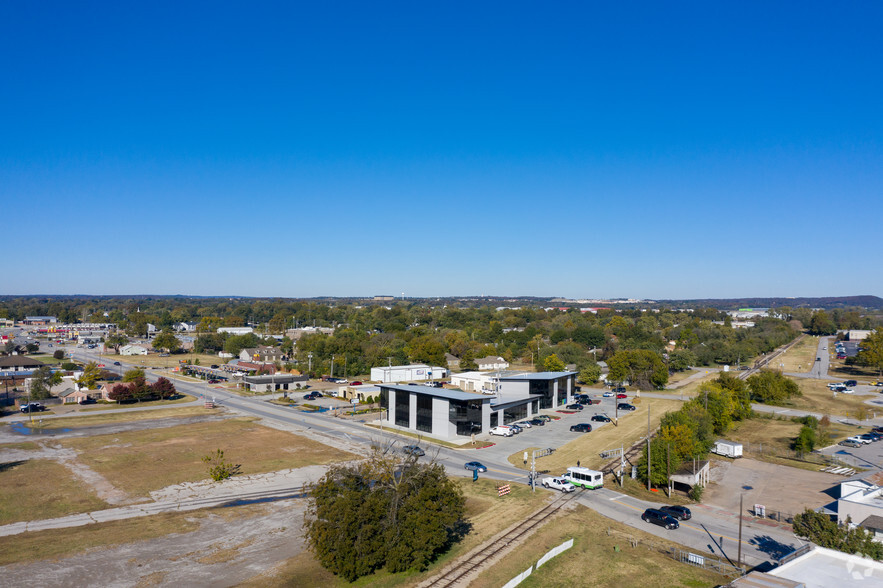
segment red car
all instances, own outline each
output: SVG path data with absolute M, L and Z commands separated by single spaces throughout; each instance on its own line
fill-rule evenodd
M 350 382 L 350 386 L 357 386 L 362 385 L 362 382 L 360 381 L 355 381 L 351 383 Z
M 628 394 L 620 393 L 616 395 L 617 400 L 618 399 L 626 399 Z

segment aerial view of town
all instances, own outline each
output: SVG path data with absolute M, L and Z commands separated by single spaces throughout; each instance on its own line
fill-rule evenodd
M 883 111 L 880 107 L 883 5 L 874 3 L 598 3 L 232 2 L 75 3 L 10 1 L 1 4 L 0 197 L 5 239 L 0 272 L 0 587 L 608 587 L 852 588 L 883 585 L 883 257 L 876 228 L 883 211 Z

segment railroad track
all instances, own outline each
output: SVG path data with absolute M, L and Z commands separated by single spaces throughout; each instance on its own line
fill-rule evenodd
M 504 555 L 510 546 L 536 530 L 539 523 L 556 513 L 586 490 L 582 489 L 571 493 L 563 494 L 547 505 L 502 535 L 492 540 L 453 564 L 449 570 L 421 585 L 421 587 L 434 587 L 443 588 L 455 586 L 480 569 L 491 557 Z

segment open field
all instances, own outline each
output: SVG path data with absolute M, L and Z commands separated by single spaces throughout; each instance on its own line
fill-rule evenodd
M 206 465 L 202 461 L 202 457 L 219 448 L 224 450 L 227 461 L 241 466 L 240 473 L 246 475 L 352 459 L 358 457 L 303 437 L 259 425 L 249 418 L 236 418 L 220 421 L 209 421 L 162 428 L 120 432 L 83 438 L 60 439 L 57 443 L 80 452 L 78 459 L 108 479 L 114 487 L 132 496 L 147 496 L 150 491 L 186 481 L 196 481 L 208 478 Z
M 108 507 L 107 503 L 97 497 L 91 488 L 73 476 L 68 469 L 52 460 L 37 459 L 31 460 L 0 464 L 0 525 L 40 518 L 51 518 L 103 509 Z
M 642 397 L 637 411 L 619 419 L 619 427 L 609 423 L 589 433 L 575 434 L 575 438 L 546 457 L 538 458 L 537 465 L 538 471 L 560 474 L 579 460 L 582 466 L 597 469 L 610 461 L 601 458 L 599 452 L 623 446 L 627 449 L 647 435 L 647 406 L 651 411 L 650 427 L 652 432 L 657 428 L 663 415 L 668 412 L 678 410 L 683 403 L 676 400 L 648 399 Z M 523 450 L 511 455 L 508 459 L 511 464 L 522 469 L 530 469 L 523 464 Z
M 746 444 L 746 452 L 755 453 L 762 445 L 765 451 L 786 453 L 791 451 L 791 444 L 803 425 L 797 421 L 761 418 L 753 418 L 738 423 L 723 437 Z M 831 439 L 831 443 L 836 443 L 846 438 L 864 432 L 860 427 L 838 423 L 831 423 L 828 429 Z
M 856 379 L 861 383 L 872 384 L 879 380 L 883 380 L 878 371 L 873 368 L 855 365 L 847 366 L 844 360 L 838 360 L 831 357 L 829 369 L 829 375 L 846 379 Z
M 793 398 L 787 406 L 829 415 L 844 415 L 849 414 L 852 418 L 859 409 L 867 410 L 869 414 L 875 410 L 873 406 L 869 406 L 864 402 L 874 397 L 863 395 L 838 393 L 835 399 L 833 392 L 826 387 L 830 380 L 806 379 L 796 380 L 802 393 L 801 397 Z
M 819 341 L 818 337 L 812 336 L 805 336 L 793 346 L 785 352 L 777 357 L 773 362 L 778 370 L 780 364 L 784 364 L 784 372 L 808 372 L 814 367 L 815 359 Z
M 217 411 L 223 409 L 206 409 L 201 406 L 170 408 L 153 410 L 135 411 L 120 413 L 104 413 L 100 411 L 94 414 L 55 418 L 44 422 L 43 426 L 38 428 L 48 430 L 72 427 L 80 427 L 129 422 L 175 417 L 202 416 L 209 413 L 213 410 Z M 26 426 L 32 426 L 26 422 Z
M 161 368 L 172 368 L 180 366 L 179 360 L 198 362 L 201 366 L 219 365 L 228 361 L 214 355 L 206 354 L 190 354 L 186 353 L 176 354 L 171 354 L 167 357 L 160 357 L 160 354 L 156 354 L 129 356 L 118 355 L 113 353 L 101 353 L 102 361 L 98 363 L 112 364 L 115 360 L 123 363 L 150 368 L 156 367 Z
M 431 576 L 453 559 L 476 547 L 511 525 L 538 510 L 550 499 L 550 492 L 532 493 L 525 485 L 511 484 L 512 491 L 508 496 L 498 497 L 496 489 L 497 482 L 480 478 L 475 484 L 469 480 L 459 481 L 467 501 L 467 517 L 472 525 L 472 530 L 462 541 L 445 554 L 425 572 L 408 572 L 397 574 L 390 574 L 384 571 L 362 578 L 351 584 L 347 583 L 322 568 L 309 552 L 305 552 L 285 562 L 272 573 L 259 576 L 244 585 L 252 587 L 279 586 L 323 586 L 327 588 L 341 586 L 368 586 L 381 588 L 406 585 L 412 586 Z
M 575 542 L 572 548 L 553 558 L 528 577 L 520 586 L 615 586 L 619 588 L 643 588 L 649 585 L 672 587 L 711 587 L 723 584 L 728 580 L 724 577 L 686 564 L 676 562 L 663 554 L 647 548 L 645 543 L 674 546 L 675 544 L 606 518 L 583 506 L 579 505 L 571 512 L 542 527 L 538 532 L 495 565 L 470 583 L 470 587 L 487 588 L 501 586 L 524 570 L 551 549 L 572 538 Z M 640 541 L 637 547 L 631 547 L 627 537 L 634 537 Z

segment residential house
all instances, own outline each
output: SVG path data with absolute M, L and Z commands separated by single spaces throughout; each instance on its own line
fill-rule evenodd
M 30 372 L 44 366 L 45 364 L 37 360 L 21 355 L 10 355 L 12 356 L 0 357 L 0 372 Z
M 197 322 L 189 321 L 184 322 L 180 322 L 174 325 L 174 328 L 176 331 L 189 333 L 196 332 L 198 324 Z
M 120 355 L 128 356 L 143 355 L 148 355 L 148 349 L 142 345 L 128 344 L 120 348 Z
M 507 370 L 510 364 L 503 357 L 490 356 L 485 357 L 474 360 L 478 370 Z
M 243 349 L 240 353 L 240 359 L 244 361 L 262 364 L 271 364 L 283 361 L 285 357 L 280 348 L 265 346 L 258 346 L 260 347 Z

